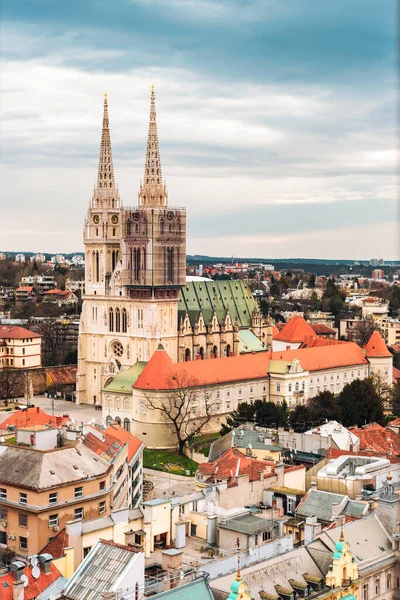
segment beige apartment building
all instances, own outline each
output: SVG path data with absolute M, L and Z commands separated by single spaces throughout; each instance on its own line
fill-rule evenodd
M 380 325 L 381 332 L 385 342 L 389 346 L 393 346 L 396 344 L 400 343 L 400 320 L 394 319 L 383 319 Z
M 41 367 L 41 343 L 42 339 L 40 334 L 34 332 L 18 326 L 12 326 L 0 325 L 0 368 L 27 369 Z
M 0 443 L 0 552 L 14 553 L 23 557 L 39 553 L 67 522 L 78 520 L 88 521 L 99 516 L 108 516 L 111 510 L 115 486 L 113 465 L 109 461 L 93 452 L 80 441 L 71 445 L 57 447 L 59 436 L 59 430 L 41 426 L 18 430 L 16 444 L 8 443 Z

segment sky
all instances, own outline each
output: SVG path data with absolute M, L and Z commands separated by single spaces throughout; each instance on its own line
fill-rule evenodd
M 17 0 L 3 0 L 1 7 L 1 176 L 0 249 L 11 251 L 73 252 L 83 250 L 83 223 L 97 174 L 104 92 L 108 97 L 115 175 L 124 204 L 135 206 L 144 164 L 151 85 L 155 87 L 162 167 L 171 205 L 187 207 L 187 252 L 191 254 L 277 258 L 299 257 L 368 259 L 373 257 L 400 260 L 398 193 L 398 42 L 396 0 Z

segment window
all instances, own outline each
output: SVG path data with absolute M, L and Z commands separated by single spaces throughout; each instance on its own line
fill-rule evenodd
M 7 497 L 7 490 L 4 488 L 0 488 L 0 499 L 6 499 Z
M 295 391 L 299 391 L 299 382 L 296 382 L 295 385 Z
M 49 494 L 49 504 L 56 504 L 58 501 L 58 493 L 56 492 Z
M 250 386 L 250 394 L 253 394 L 253 386 Z
M 146 415 L 146 403 L 143 399 L 140 403 L 140 414 L 144 415 L 145 413 Z
M 0 521 L 7 521 L 7 510 L 1 507 L 0 508 Z
M 242 391 L 239 387 L 238 395 L 241 396 L 242 395 Z
M 26 550 L 28 549 L 28 545 L 27 538 L 25 537 L 20 536 L 19 539 L 19 548 L 22 550 Z
M 129 418 L 125 418 L 124 421 L 124 425 L 123 423 L 124 429 L 129 432 L 130 432 L 130 422 Z
M 28 515 L 24 513 L 19 513 L 18 516 L 19 522 L 19 526 L 22 527 L 27 527 L 28 525 Z
M 83 508 L 77 508 L 76 510 L 75 508 L 74 517 L 76 519 L 83 519 L 84 513 L 84 512 Z
M 226 404 L 227 411 L 228 410 L 230 410 L 230 402 L 229 400 Z
M 101 481 L 99 485 L 99 487 L 100 491 L 104 491 L 106 488 L 106 481 Z
M 75 498 L 79 498 L 83 497 L 83 488 L 81 485 L 80 487 L 76 487 L 74 491 L 74 496 Z
M 376 596 L 380 595 L 380 579 L 376 579 L 375 582 L 375 594 Z
M 23 366 L 25 366 L 25 359 L 23 359 L 22 362 Z
M 230 393 L 229 389 L 226 393 L 226 397 L 229 398 L 230 397 Z
M 99 514 L 101 514 L 105 512 L 106 510 L 106 503 L 107 502 L 103 501 L 99 503 Z
M 127 332 L 127 312 L 125 308 L 122 308 L 122 312 L 121 310 L 122 316 L 122 332 L 125 333 Z
M 288 386 L 288 391 L 291 392 L 292 390 L 292 386 L 291 382 Z
M 279 392 L 280 392 L 281 387 L 280 383 L 277 383 L 276 386 L 276 391 Z
M 216 398 L 219 399 L 220 397 L 220 391 L 217 391 L 216 394 Z
M 386 580 L 386 589 L 389 590 L 391 589 L 391 573 L 387 573 Z
M 302 389 L 304 392 L 305 388 L 305 383 L 303 380 L 302 385 Z
M 262 534 L 262 539 L 264 542 L 272 540 L 271 539 L 271 531 L 264 531 Z
M 49 516 L 49 527 L 53 527 L 58 526 L 58 514 L 54 514 Z
M 364 584 L 363 587 L 363 600 L 368 600 L 368 584 Z
M 25 348 L 22 349 L 22 354 L 25 355 Z
M 23 493 L 20 493 L 19 496 L 19 502 L 22 504 L 27 504 L 27 494 Z

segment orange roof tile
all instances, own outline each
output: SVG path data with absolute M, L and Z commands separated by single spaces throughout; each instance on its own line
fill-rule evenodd
M 57 579 L 62 575 L 55 565 L 51 562 L 50 569 L 50 573 L 46 574 L 40 568 L 40 574 L 37 579 L 32 576 L 32 568 L 30 565 L 25 567 L 23 572 L 27 577 L 28 581 L 27 585 L 24 589 L 24 600 L 33 600 L 53 583 Z M 5 575 L 0 577 L 0 596 L 1 600 L 13 600 L 13 584 L 16 578 L 9 572 Z M 7 583 L 7 588 L 2 584 Z
M 276 325 L 273 325 L 272 330 L 272 335 L 273 339 L 276 339 L 276 336 L 279 335 L 280 330 L 279 329 Z
M 315 334 L 313 330 L 310 325 L 306 322 L 304 318 L 294 315 L 289 321 L 282 329 L 275 339 L 281 341 L 293 343 L 300 343 L 308 336 L 314 336 Z
M 314 332 L 318 335 L 329 334 L 333 335 L 336 334 L 335 330 L 324 324 L 318 323 L 314 324 L 310 324 L 310 325 Z
M 0 338 L 18 339 L 35 338 L 40 338 L 43 337 L 39 334 L 22 327 L 14 326 L 0 325 Z
M 16 292 L 23 291 L 32 292 L 33 288 L 34 290 L 33 286 L 21 286 L 15 289 Z
M 130 462 L 135 455 L 138 451 L 144 444 L 137 438 L 131 433 L 126 430 L 121 426 L 116 423 L 112 423 L 105 431 L 106 435 L 122 444 L 128 444 L 128 461 Z
M 400 462 L 400 458 L 395 456 L 389 456 L 386 452 L 382 453 L 365 449 L 361 452 L 355 451 L 342 450 L 335 448 L 330 447 L 327 452 L 326 458 L 333 459 L 338 458 L 342 456 L 360 456 L 371 457 L 371 455 L 375 457 L 382 457 L 386 458 L 393 464 L 397 464 Z
M 212 462 L 206 462 L 199 465 L 199 471 L 207 482 L 213 483 L 218 479 L 228 480 L 228 485 L 234 484 L 237 477 L 245 475 L 249 475 L 249 481 L 255 481 L 260 479 L 260 476 L 274 475 L 275 462 L 271 461 L 264 461 L 248 457 L 239 450 L 235 448 L 230 448 L 218 458 Z
M 25 410 L 19 410 L 12 414 L 5 420 L 1 422 L 0 427 L 3 431 L 13 426 L 17 429 L 29 426 L 48 425 L 51 427 L 61 428 L 63 424 L 67 423 L 70 419 L 68 415 L 60 416 L 54 416 L 50 415 L 38 407 L 33 407 Z
M 389 351 L 379 331 L 374 331 L 365 347 L 367 357 L 390 357 L 393 355 Z
M 192 361 L 188 362 L 174 363 L 162 346 L 156 350 L 133 386 L 137 389 L 148 390 L 167 390 L 178 386 L 180 381 L 182 385 L 191 387 L 229 382 L 264 378 L 268 376 L 267 372 L 270 359 L 277 360 L 291 361 L 296 358 L 300 361 L 303 370 L 311 371 L 348 366 L 368 364 L 361 348 L 356 344 L 352 342 L 329 343 L 321 338 L 321 343 L 315 347 L 271 352 L 260 352 L 222 358 Z
M 121 426 L 117 424 L 112 424 L 103 431 L 91 426 L 91 428 L 100 434 L 101 438 L 89 431 L 86 435 L 83 443 L 94 452 L 98 455 L 102 456 L 108 460 L 113 460 L 121 452 L 124 447 L 127 447 L 127 456 L 129 463 L 143 444 L 140 440 Z
M 348 429 L 360 439 L 360 451 L 371 451 L 376 453 L 385 454 L 390 452 L 395 456 L 400 456 L 400 436 L 388 428 L 383 427 L 377 423 L 373 423 L 360 428 L 354 427 Z
M 48 544 L 40 551 L 40 554 L 49 554 L 55 559 L 60 558 L 64 556 L 65 550 L 69 544 L 69 537 L 64 527 L 56 536 L 52 538 Z

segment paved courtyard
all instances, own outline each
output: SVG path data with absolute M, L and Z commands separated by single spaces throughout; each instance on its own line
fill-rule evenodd
M 33 404 L 48 413 L 53 415 L 53 402 L 54 404 L 54 414 L 57 416 L 67 414 L 78 422 L 88 423 L 90 421 L 94 419 L 98 424 L 102 424 L 102 412 L 95 409 L 93 405 L 89 405 L 85 404 L 77 405 L 74 402 L 66 401 L 62 399 L 55 399 L 47 398 L 44 396 L 35 396 L 32 401 Z M 23 405 L 24 402 L 22 398 L 19 405 Z

